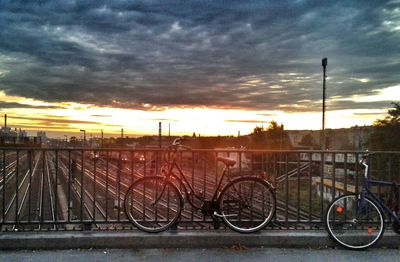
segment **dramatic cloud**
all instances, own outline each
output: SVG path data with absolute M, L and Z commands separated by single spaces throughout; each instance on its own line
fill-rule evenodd
M 92 125 L 100 124 L 102 123 L 91 121 L 84 121 L 78 120 L 64 119 L 61 117 L 53 118 L 55 117 L 48 118 L 47 116 L 46 118 L 42 117 L 24 117 L 12 116 L 8 118 L 14 119 L 18 119 L 31 121 L 39 123 L 43 126 L 46 126 L 46 129 L 48 126 L 59 125 L 68 126 L 71 124 Z M 116 125 L 104 125 L 107 126 L 118 126 Z
M 25 108 L 42 109 L 56 109 L 61 107 L 53 106 L 47 106 L 35 105 L 23 104 L 16 102 L 10 102 L 0 101 L 0 109 L 17 108 Z
M 169 1 L 10 1 L 0 1 L 0 89 L 11 95 L 23 96 L 49 102 L 75 102 L 147 110 L 159 110 L 165 107 L 181 107 L 192 106 L 259 110 L 319 111 L 321 95 L 321 58 L 328 57 L 328 97 L 350 97 L 354 95 L 373 95 L 377 90 L 398 85 L 400 81 L 400 51 L 400 3 L 395 1 Z M 333 100 L 330 105 L 336 109 L 377 108 L 389 102 L 358 103 Z

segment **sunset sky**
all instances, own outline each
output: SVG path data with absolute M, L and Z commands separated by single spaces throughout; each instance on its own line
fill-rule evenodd
M 28 130 L 31 135 L 42 129 L 54 137 L 77 133 L 82 129 L 97 136 L 102 128 L 108 134 L 118 133 L 122 127 L 127 135 L 157 134 L 159 122 L 163 122 L 164 135 L 171 124 L 171 134 L 233 135 L 250 133 L 255 126 L 267 125 L 272 120 L 283 123 L 286 129 L 321 129 L 322 75 L 321 59 L 327 56 L 327 128 L 335 128 L 372 124 L 375 119 L 383 117 L 391 102 L 400 100 L 400 1 L 252 1 L 222 1 L 212 0 L 190 1 L 83 1 L 0 1 L 0 117 L 7 113 L 9 126 Z

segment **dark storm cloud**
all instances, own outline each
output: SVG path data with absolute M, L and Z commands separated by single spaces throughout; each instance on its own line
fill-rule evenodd
M 225 122 L 241 123 L 268 123 L 268 121 L 252 120 L 225 120 Z
M 55 118 L 33 117 L 29 117 L 9 116 L 9 118 L 14 119 L 27 120 L 39 123 L 43 126 L 45 124 L 46 128 L 50 125 L 68 126 L 70 124 L 94 125 L 102 124 L 102 125 L 111 126 L 118 126 L 116 125 L 108 124 L 104 124 L 98 122 L 92 121 L 75 120 L 69 119 Z
M 318 104 L 321 97 L 321 58 L 328 56 L 328 96 L 368 95 L 375 90 L 399 84 L 399 62 L 400 22 L 399 3 L 386 1 L 170 1 L 158 1 L 32 1 L 0 1 L 0 89 L 11 95 L 16 95 L 54 102 L 77 102 L 108 106 L 146 110 L 160 110 L 165 107 L 204 106 L 208 107 L 298 111 L 319 111 Z M 358 108 L 358 104 L 344 102 L 335 104 L 337 109 Z M 360 108 L 376 108 L 376 103 L 364 104 Z M 356 78 L 368 78 L 370 82 L 362 83 Z
M 20 108 L 27 108 L 44 109 L 55 109 L 60 108 L 62 107 L 52 106 L 43 106 L 35 105 L 21 104 L 16 102 L 12 102 L 0 101 L 0 109 Z

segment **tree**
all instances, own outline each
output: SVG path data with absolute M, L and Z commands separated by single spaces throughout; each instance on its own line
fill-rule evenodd
M 254 128 L 253 133 L 249 136 L 251 136 L 251 141 L 250 148 L 257 149 L 290 149 L 291 145 L 289 137 L 285 131 L 283 125 L 278 125 L 276 121 L 271 121 L 267 129 L 262 128 L 264 127 L 258 127 Z
M 388 111 L 388 115 L 383 119 L 379 119 L 374 122 L 375 131 L 369 136 L 368 143 L 370 149 L 375 150 L 381 150 L 386 151 L 391 150 L 396 151 L 400 150 L 400 102 L 392 102 L 393 108 Z
M 250 148 L 255 149 L 262 149 L 266 147 L 266 134 L 263 127 L 259 127 L 257 126 L 253 129 L 253 133 L 251 133 L 251 141 Z
M 299 143 L 299 145 L 300 145 L 304 146 L 309 147 L 311 148 L 316 146 L 316 144 L 311 134 L 307 134 L 305 135 L 304 135 Z

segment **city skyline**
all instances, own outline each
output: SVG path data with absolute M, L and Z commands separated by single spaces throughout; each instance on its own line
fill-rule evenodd
M 229 3 L 206 1 L 182 3 L 178 1 L 146 2 L 105 1 L 87 2 L 62 1 L 35 3 L 1 1 L 0 6 L 0 20 L 3 26 L 0 32 L 0 114 L 8 114 L 11 126 L 31 131 L 43 130 L 49 133 L 79 133 L 80 128 L 97 135 L 102 128 L 105 133 L 117 134 L 122 127 L 130 135 L 156 134 L 158 122 L 164 123 L 164 133 L 170 123 L 172 135 L 190 135 L 194 132 L 206 135 L 233 135 L 250 133 L 255 126 L 267 125 L 272 120 L 285 125 L 285 129 L 321 129 L 322 75 L 321 59 L 328 56 L 327 77 L 327 128 L 336 128 L 369 125 L 386 114 L 391 102 L 400 100 L 400 69 L 398 44 L 400 39 L 400 1 L 348 2 L 326 1 L 296 1 L 288 3 L 263 1 L 233 1 Z

